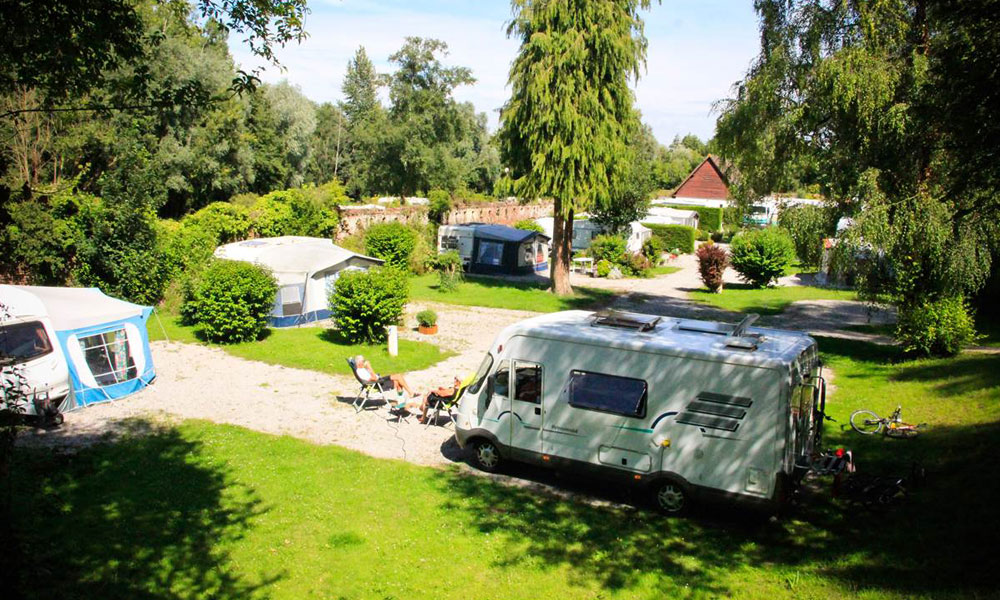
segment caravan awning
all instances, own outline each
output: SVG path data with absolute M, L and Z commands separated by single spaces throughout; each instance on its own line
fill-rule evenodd
M 539 237 L 550 239 L 549 237 L 539 232 L 518 229 L 500 225 L 482 225 L 475 228 L 475 237 L 482 239 L 509 242 L 524 242 Z

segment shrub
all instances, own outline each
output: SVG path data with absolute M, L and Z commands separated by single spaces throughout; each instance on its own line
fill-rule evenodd
M 251 227 L 251 222 L 248 208 L 225 202 L 215 202 L 184 218 L 181 223 L 186 226 L 197 227 L 209 233 L 214 239 L 216 245 L 248 238 Z
M 617 236 L 605 235 L 599 235 L 593 239 L 589 249 L 590 256 L 596 261 L 606 260 L 614 264 L 621 264 L 625 262 L 627 250 L 627 243 L 625 239 Z
M 977 339 L 973 316 L 960 295 L 899 308 L 896 336 L 906 352 L 922 355 L 952 356 L 961 351 L 962 347 L 968 345 Z
M 696 240 L 698 241 L 705 242 L 711 239 L 709 232 L 700 229 L 697 231 Z
M 196 281 L 192 282 L 186 292 L 186 298 L 181 310 L 185 322 L 194 324 L 201 335 L 212 342 L 231 343 L 257 340 L 266 327 L 269 315 L 274 304 L 277 291 L 277 284 L 271 272 L 263 267 L 244 262 L 224 260 L 213 261 Z
M 822 258 L 823 248 L 823 239 L 832 235 L 836 226 L 829 212 L 822 207 L 807 205 L 798 205 L 784 208 L 779 214 L 778 221 L 779 226 L 787 232 L 793 241 L 795 252 L 799 260 L 804 266 L 819 267 Z
M 635 277 L 645 276 L 652 266 L 652 262 L 645 256 L 640 253 L 635 254 L 626 254 L 626 260 L 618 265 L 621 269 L 624 275 Z
M 672 251 L 675 249 L 682 253 L 693 253 L 695 246 L 695 241 L 696 229 L 687 226 L 677 225 L 645 224 L 643 225 L 652 230 L 654 236 L 658 238 L 663 248 Z
M 669 208 L 693 211 L 697 212 L 699 216 L 699 229 L 703 231 L 712 232 L 721 231 L 724 219 L 724 208 L 720 207 L 697 206 L 683 205 L 665 205 Z
M 461 257 L 457 251 L 452 250 L 436 256 L 435 265 L 439 278 L 439 291 L 444 292 L 450 292 L 455 291 L 460 283 L 464 280 L 463 265 Z
M 742 232 L 733 238 L 730 249 L 730 262 L 743 279 L 755 287 L 765 287 L 783 274 L 786 268 L 795 258 L 793 243 L 787 235 L 776 227 Z
M 607 277 L 611 270 L 613 266 L 611 262 L 605 259 L 601 259 L 603 260 L 598 260 L 595 264 L 596 275 L 599 277 Z
M 700 246 L 696 253 L 698 259 L 699 273 L 703 282 L 710 291 L 718 293 L 722 291 L 724 271 L 729 261 L 728 253 L 721 247 L 710 242 Z
M 642 248 L 642 253 L 646 258 L 650 260 L 653 266 L 659 264 L 664 249 L 663 248 L 659 239 L 659 238 L 652 236 L 644 242 Z
M 439 190 L 431 190 L 428 196 L 429 204 L 428 217 L 431 222 L 440 224 L 445 214 L 449 212 L 451 208 L 451 199 L 450 195 L 447 191 Z
M 424 310 L 416 313 L 416 319 L 419 325 L 425 327 L 433 327 L 437 322 L 438 316 L 434 310 Z
M 364 271 L 355 271 L 343 272 L 337 279 L 330 297 L 330 304 L 337 327 L 352 343 L 383 342 L 387 336 L 386 327 L 397 324 L 401 319 L 408 297 L 408 286 L 406 273 L 402 270 L 390 267 L 377 267 Z
M 518 222 L 514 225 L 515 228 L 521 230 L 532 231 L 545 234 L 545 232 L 543 227 L 535 221 L 530 219 L 526 219 Z
M 719 243 L 723 241 L 724 235 L 723 231 L 716 231 L 711 234 L 710 238 L 713 243 Z
M 384 260 L 387 266 L 403 269 L 408 269 L 410 256 L 417 242 L 417 235 L 413 230 L 398 222 L 379 224 L 373 226 L 367 230 L 365 238 L 365 248 L 368 255 Z

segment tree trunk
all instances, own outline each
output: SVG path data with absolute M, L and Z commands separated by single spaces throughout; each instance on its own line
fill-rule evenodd
M 571 295 L 573 291 L 570 281 L 570 262 L 572 249 L 573 209 L 569 211 L 567 219 L 562 216 L 561 201 L 556 198 L 554 206 L 554 222 L 552 246 L 553 250 L 551 259 L 550 270 L 553 292 L 558 295 Z

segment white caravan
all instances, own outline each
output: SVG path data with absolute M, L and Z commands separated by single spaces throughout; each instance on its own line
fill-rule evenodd
M 4 392 L 16 386 L 31 400 L 48 398 L 57 408 L 69 394 L 70 388 L 68 366 L 46 307 L 36 296 L 11 286 L 1 286 L 0 302 L 3 306 L 0 315 L 0 387 Z M 35 402 L 28 402 L 25 408 L 27 414 L 35 414 Z M 5 394 L 0 394 L 0 405 L 8 399 Z
M 739 325 L 626 313 L 570 311 L 537 317 L 510 326 L 499 334 L 459 404 L 455 421 L 458 444 L 474 447 L 474 460 L 481 469 L 493 471 L 506 459 L 560 468 L 573 468 L 646 486 L 661 511 L 678 513 L 699 497 L 717 495 L 768 504 L 781 500 L 802 475 L 821 433 L 825 395 L 816 342 L 804 333 L 749 327 L 753 315 Z

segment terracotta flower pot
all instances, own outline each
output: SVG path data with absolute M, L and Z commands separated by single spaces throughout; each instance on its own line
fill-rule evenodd
M 422 334 L 432 335 L 437 333 L 439 327 L 435 324 L 430 326 L 418 325 L 418 332 Z

